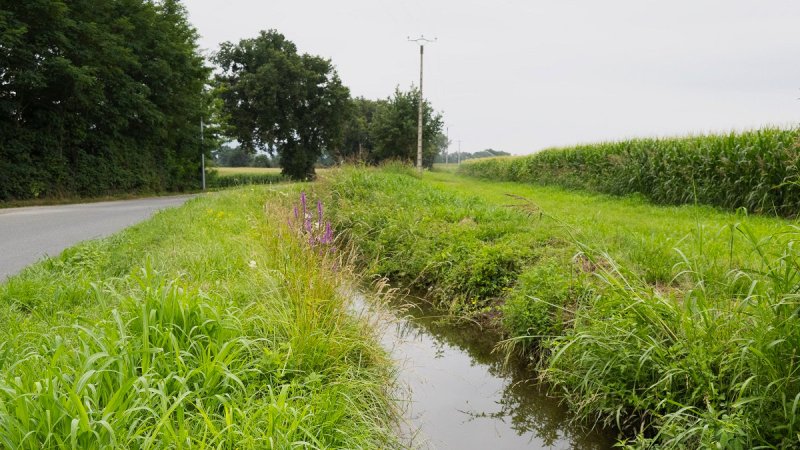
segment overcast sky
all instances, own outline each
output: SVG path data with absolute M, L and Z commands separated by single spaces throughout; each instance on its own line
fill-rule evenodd
M 548 147 L 640 136 L 670 135 L 751 128 L 769 124 L 787 126 L 800 123 L 800 31 L 800 0 L 625 0 L 583 1 L 359 0 L 315 1 L 305 0 L 184 0 L 191 21 L 201 34 L 200 47 L 213 52 L 221 42 L 253 37 L 261 30 L 276 29 L 297 44 L 300 51 L 330 58 L 354 97 L 387 98 L 398 85 L 403 90 L 418 82 L 419 47 L 406 41 L 407 36 L 439 38 L 425 49 L 424 95 L 443 114 L 455 152 L 461 139 L 463 152 L 492 148 L 522 155 Z

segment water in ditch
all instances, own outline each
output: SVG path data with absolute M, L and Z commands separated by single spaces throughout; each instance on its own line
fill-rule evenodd
M 475 325 L 454 324 L 442 321 L 428 310 L 417 305 L 403 307 L 379 306 L 357 295 L 354 300 L 356 310 L 375 323 L 382 342 L 398 365 L 405 420 L 401 432 L 410 447 L 432 449 L 609 449 L 615 442 L 609 433 L 569 427 L 567 413 L 555 399 L 546 395 L 543 388 L 531 381 L 532 371 L 521 362 L 504 363 L 503 355 L 492 351 L 497 341 L 497 336 Z

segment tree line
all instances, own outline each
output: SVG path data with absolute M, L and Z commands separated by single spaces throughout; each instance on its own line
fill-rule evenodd
M 389 159 L 413 160 L 416 154 L 418 91 L 413 86 L 407 91 L 398 90 L 385 99 L 352 98 L 330 59 L 300 52 L 293 42 L 275 30 L 263 31 L 256 37 L 223 43 L 208 61 L 197 49 L 198 35 L 179 0 L 0 0 L 0 201 L 41 197 L 92 196 L 126 192 L 179 191 L 198 187 L 201 154 L 237 156 L 219 144 L 227 142 L 251 165 L 279 165 L 285 175 L 297 179 L 314 178 L 314 167 L 320 160 L 329 164 L 358 160 L 373 164 Z M 424 100 L 424 164 L 430 167 L 447 143 L 442 133 L 443 116 Z M 204 147 L 199 136 L 201 119 L 207 124 Z
M 187 21 L 185 9 L 175 0 L 150 1 L 142 0 L 1 0 L 0 5 L 0 200 L 35 198 L 40 196 L 99 195 L 120 192 L 181 190 L 194 186 L 198 178 L 199 144 L 198 129 L 201 117 L 210 108 L 204 89 L 211 72 L 196 48 L 197 33 Z

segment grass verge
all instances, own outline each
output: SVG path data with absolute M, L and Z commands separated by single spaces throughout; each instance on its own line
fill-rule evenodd
M 8 448 L 383 448 L 395 446 L 392 430 L 392 406 L 387 390 L 391 381 L 390 364 L 367 327 L 348 316 L 339 288 L 346 271 L 333 253 L 308 245 L 305 234 L 288 228 L 290 188 L 275 190 L 259 187 L 205 195 L 177 209 L 157 213 L 152 219 L 106 239 L 83 243 L 27 269 L 0 286 L 0 446 Z
M 509 335 L 507 348 L 534 350 L 539 356 L 540 375 L 558 389 L 581 420 L 601 421 L 621 428 L 626 445 L 637 447 L 693 448 L 711 446 L 726 448 L 790 448 L 798 445 L 800 389 L 796 352 L 800 345 L 797 293 L 800 289 L 800 256 L 795 243 L 800 235 L 794 222 L 722 212 L 705 206 L 656 207 L 637 197 L 620 198 L 511 183 L 482 182 L 445 173 L 430 173 L 421 178 L 398 167 L 381 170 L 347 170 L 332 174 L 329 186 L 337 226 L 359 247 L 365 269 L 411 287 L 427 290 L 442 310 L 496 319 Z

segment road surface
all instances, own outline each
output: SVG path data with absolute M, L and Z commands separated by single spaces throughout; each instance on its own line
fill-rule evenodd
M 82 241 L 107 236 L 150 217 L 156 210 L 181 205 L 192 196 L 180 196 L 79 204 L 0 209 L 0 282 L 45 256 L 55 256 L 65 249 Z

